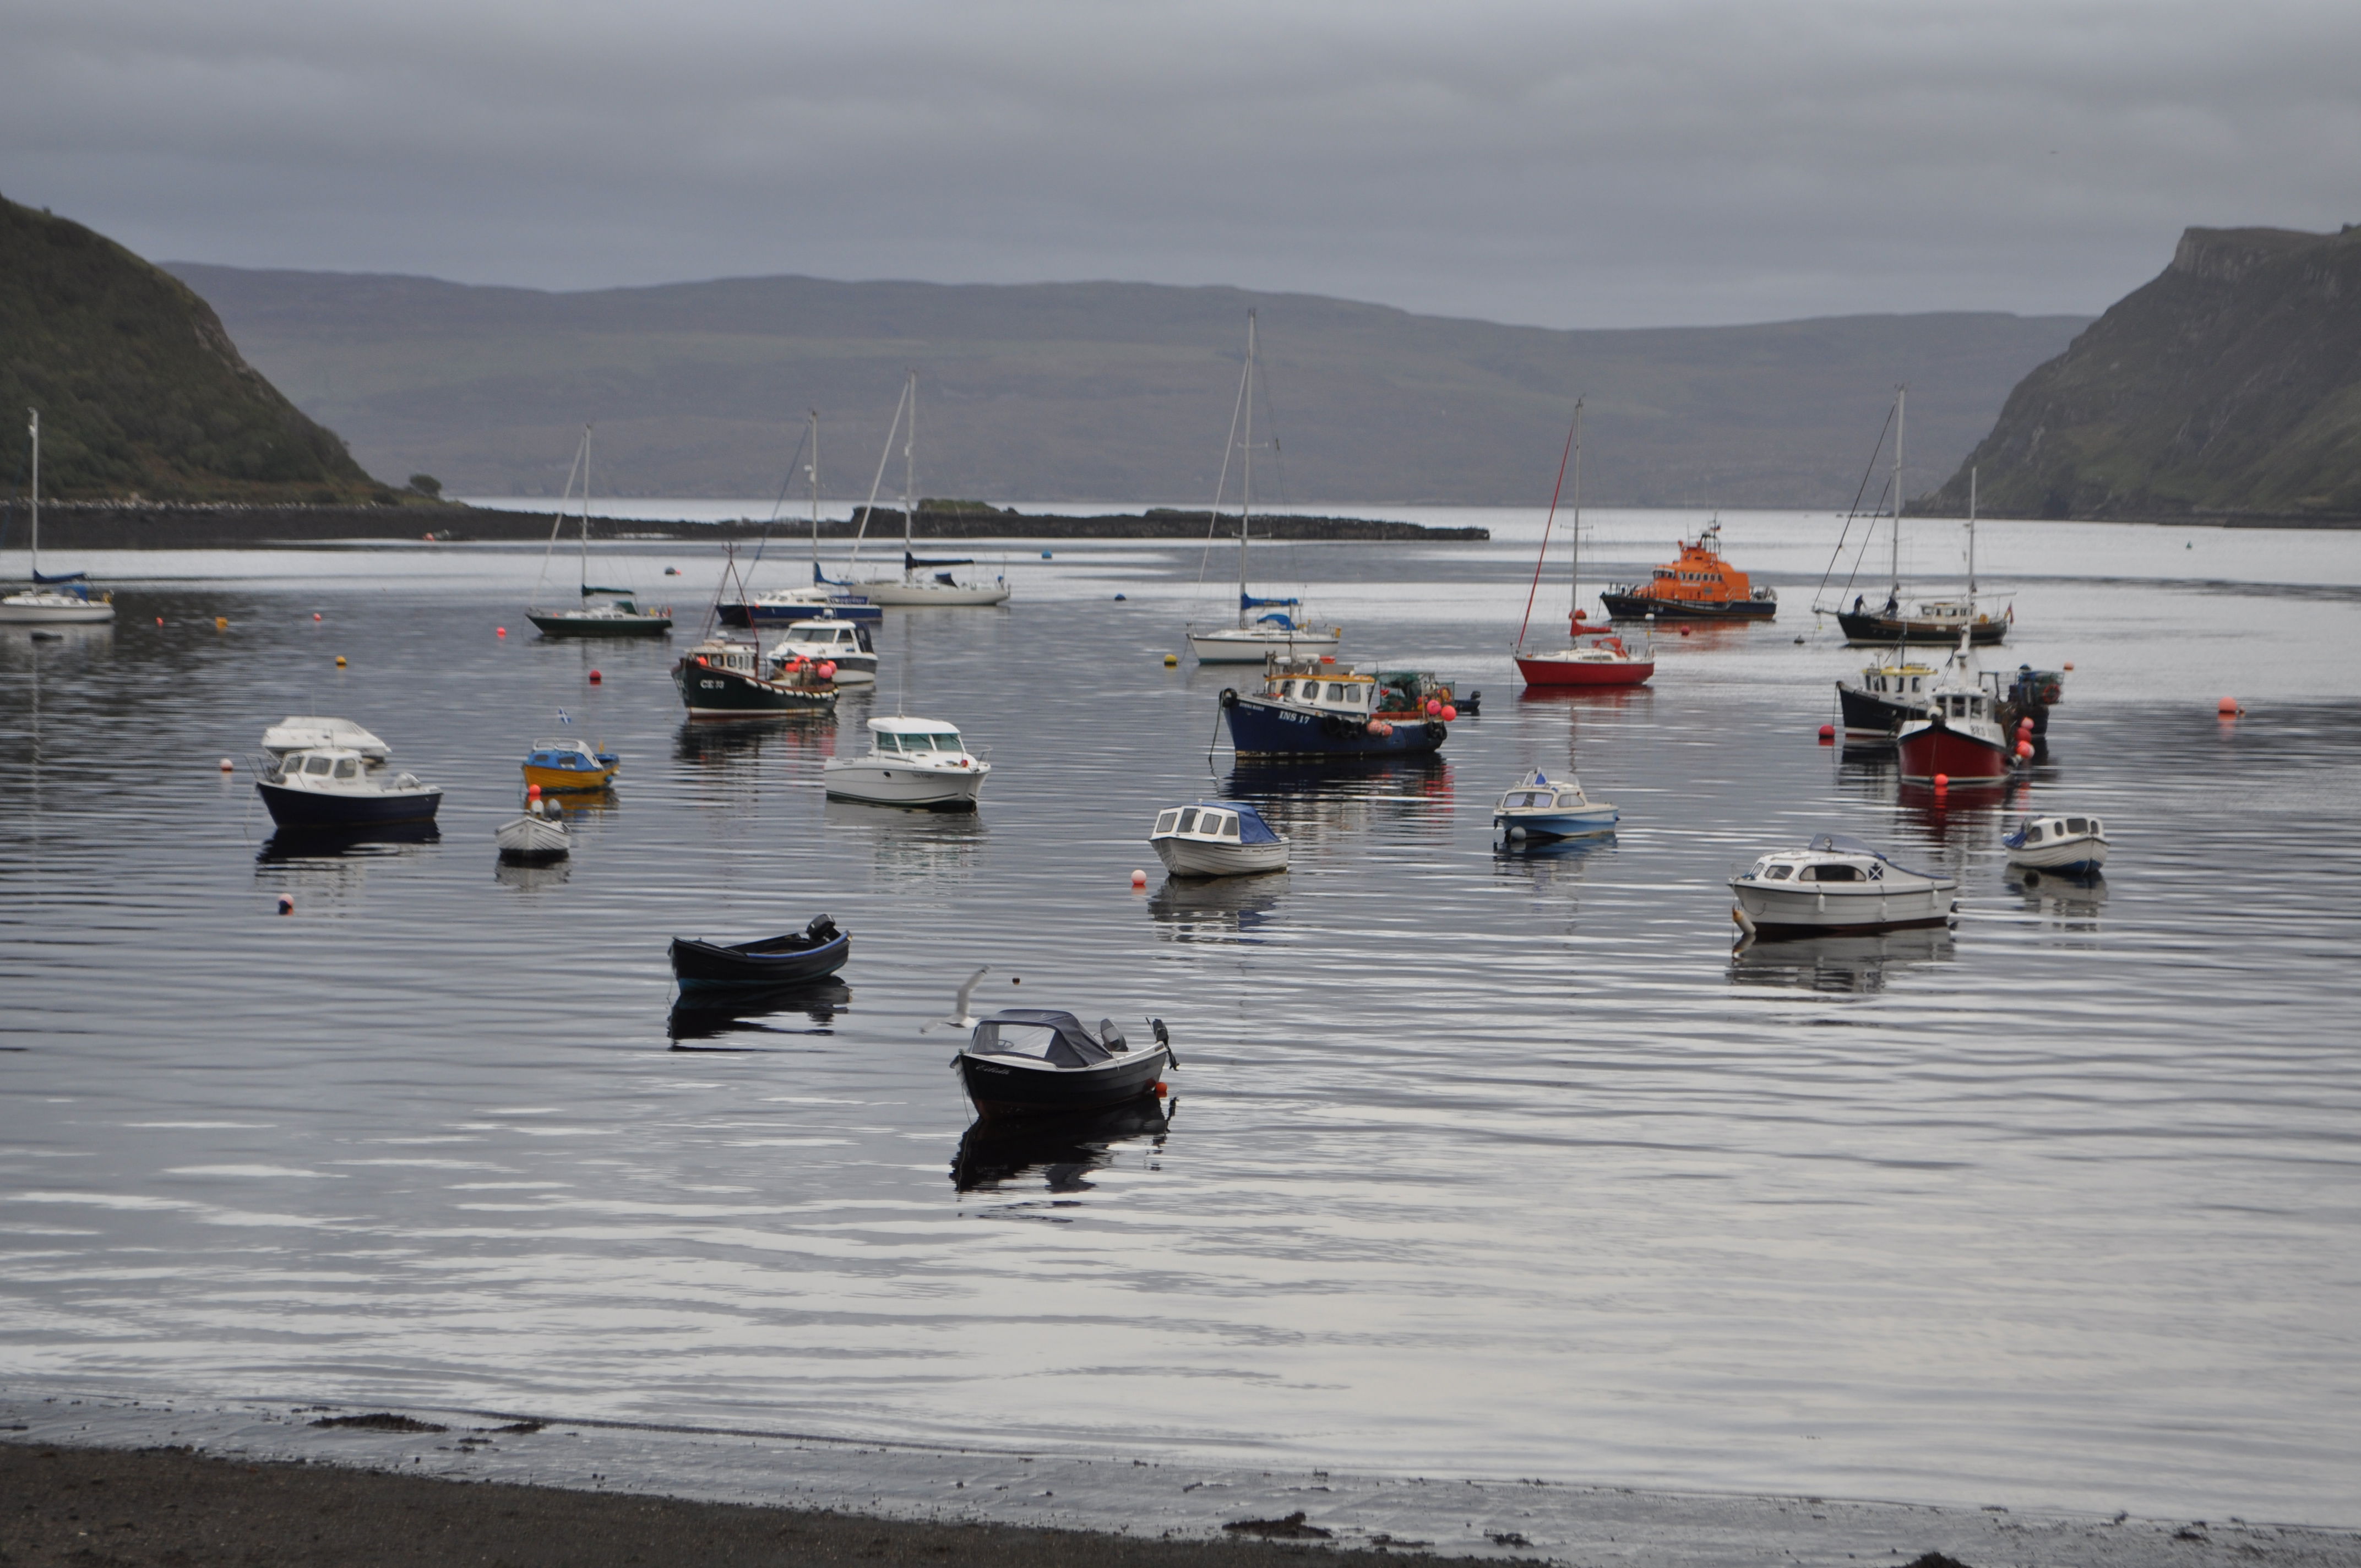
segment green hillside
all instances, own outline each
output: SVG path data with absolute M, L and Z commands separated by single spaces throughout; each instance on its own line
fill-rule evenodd
M 42 493 L 58 499 L 346 502 L 395 499 L 359 467 L 335 435 L 303 415 L 243 359 L 213 310 L 181 281 L 86 227 L 0 198 L 0 488 L 21 484 L 29 444 L 24 410 L 38 409 L 42 419 Z
M 2009 396 L 1997 424 L 1940 491 L 1918 504 L 1955 515 L 1967 510 L 1970 466 L 1976 467 L 1980 507 L 1988 513 L 2066 519 L 2275 519 L 2325 521 L 2361 521 L 2361 230 L 2350 225 L 2334 236 L 2265 229 L 2188 230 L 2165 272 L 2111 308 L 2059 356 L 2037 367 Z
M 216 306 L 250 355 L 307 412 L 333 423 L 378 473 L 432 472 L 453 494 L 552 494 L 562 487 L 584 421 L 598 424 L 597 491 L 607 496 L 765 497 L 776 493 L 808 407 L 822 411 L 824 491 L 840 501 L 865 498 L 906 367 L 920 371 L 919 484 L 928 493 L 997 499 L 1204 505 L 1213 491 L 1235 394 L 1247 308 L 1260 310 L 1268 400 L 1255 428 L 1280 444 L 1257 459 L 1257 495 L 1300 504 L 1538 504 L 1546 501 L 1575 395 L 1587 394 L 1586 498 L 1600 504 L 1834 507 L 1849 501 L 1896 382 L 1911 383 L 1911 458 L 1923 488 L 1988 429 L 2010 386 L 2067 343 L 2087 319 L 1977 313 L 1849 317 L 1740 327 L 1566 332 L 1436 317 L 1317 296 L 1118 283 L 960 286 L 773 277 L 571 293 L 469 286 L 421 278 L 248 270 L 175 262 L 172 269 Z

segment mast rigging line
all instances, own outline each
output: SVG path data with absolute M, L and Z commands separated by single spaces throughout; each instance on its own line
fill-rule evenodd
M 1543 538 L 1537 556 L 1532 583 L 1529 590 L 1528 601 L 1515 649 L 1521 652 L 1529 625 L 1531 613 L 1546 555 L 1546 550 L 1567 466 L 1573 450 L 1584 399 L 1577 397 L 1574 420 L 1570 423 L 1545 523 Z
M 892 455 L 895 437 L 899 433 L 904 410 L 910 400 L 917 373 L 913 370 L 908 373 L 889 429 L 867 503 L 863 506 L 861 522 L 846 568 L 849 576 L 858 558 L 882 484 L 884 473 Z
M 1225 490 L 1227 471 L 1236 446 L 1239 423 L 1244 408 L 1251 369 L 1251 360 L 1243 362 L 1239 386 L 1234 403 L 1233 419 L 1225 446 L 1215 494 L 1209 514 L 1208 532 L 1204 551 L 1201 557 L 1200 589 L 1203 587 L 1209 568 L 1211 549 L 1219 522 L 1219 510 L 1222 497 Z
M 755 552 L 746 569 L 746 576 L 751 577 L 755 567 L 759 566 L 771 528 L 776 524 L 787 490 L 792 487 L 799 461 L 810 439 L 810 430 L 807 423 L 783 479 L 782 488 L 766 521 Z
M 1895 409 L 1890 404 L 1887 415 L 1864 468 L 1864 473 L 1852 504 L 1847 514 L 1845 523 L 1816 594 L 1816 612 L 1822 609 L 1819 603 L 1854 522 L 1860 516 L 1860 504 L 1869 480 L 1874 474 L 1878 459 L 1883 450 L 1887 432 L 1893 428 Z M 1854 569 L 1857 576 L 1859 561 L 1858 556 Z M 1849 577 L 1847 587 L 1851 587 L 1852 578 Z
M 553 527 L 541 571 L 537 576 L 533 595 L 535 601 L 540 599 L 556 539 L 566 515 L 566 510 L 572 498 L 575 480 L 583 465 L 591 427 L 586 422 L 583 442 L 578 444 L 557 510 L 553 518 Z M 586 513 L 587 519 L 587 476 L 584 476 Z

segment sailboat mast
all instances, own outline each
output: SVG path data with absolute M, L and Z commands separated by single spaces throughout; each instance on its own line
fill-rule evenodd
M 908 564 L 911 554 L 915 499 L 914 458 L 915 434 L 917 420 L 917 376 L 914 368 L 909 372 L 907 385 L 909 418 L 905 438 L 906 471 L 904 491 L 906 580 L 913 575 Z
M 1971 611 L 1976 594 L 1975 548 L 1976 499 L 1977 470 L 1971 466 L 1971 513 L 1968 522 L 1968 596 Z
M 32 575 L 36 589 L 38 586 L 39 465 L 39 432 L 38 409 L 28 409 L 31 447 L 30 551 Z
M 1247 549 L 1250 526 L 1251 499 L 1253 400 L 1253 379 L 1257 356 L 1257 313 L 1250 309 L 1246 356 L 1243 460 L 1242 509 L 1240 528 L 1238 628 L 1243 630 L 1248 626 L 1248 607 Z
M 1897 388 L 1895 410 L 1895 440 L 1892 478 L 1893 495 L 1892 581 L 1891 598 L 1895 608 L 1895 613 L 1899 614 L 1899 544 L 1903 501 L 1902 489 L 1904 417 L 1905 388 Z
M 579 545 L 580 584 L 586 598 L 588 589 L 587 566 L 587 548 L 590 512 L 590 467 L 592 435 L 592 425 L 586 422 L 583 447 L 583 506 Z
M 818 488 L 817 476 L 817 464 L 818 435 L 818 419 L 816 410 L 808 410 L 809 430 L 809 455 L 807 469 L 809 483 L 812 561 L 817 573 L 819 562 Z
M 1570 576 L 1570 630 L 1574 623 L 1573 618 L 1579 613 L 1579 561 L 1581 514 L 1581 460 L 1582 451 L 1580 436 L 1584 400 L 1578 397 L 1575 413 L 1573 463 L 1572 567 Z

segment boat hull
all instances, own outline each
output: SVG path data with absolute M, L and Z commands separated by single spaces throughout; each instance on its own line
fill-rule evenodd
M 773 988 L 807 985 L 836 973 L 850 959 L 850 937 L 840 932 L 827 943 L 774 953 L 749 953 L 738 948 L 675 937 L 670 944 L 670 960 L 675 977 L 685 990 L 726 987 Z
M 648 616 L 580 617 L 528 610 L 527 617 L 544 636 L 555 638 L 592 639 L 654 638 L 670 632 L 674 620 L 668 616 Z
M 989 767 L 940 771 L 912 767 L 904 762 L 882 763 L 872 757 L 842 761 L 829 760 L 823 767 L 824 793 L 832 799 L 940 811 L 974 811 L 977 807 L 980 792 L 989 773 Z
M 1879 883 L 1789 884 L 1785 886 L 1734 885 L 1737 911 L 1742 911 L 1753 936 L 1766 938 L 1866 933 L 1948 924 L 1958 903 L 1956 883 L 1940 881 L 1893 891 Z
M 1556 689 L 1635 686 L 1648 682 L 1656 669 L 1654 660 L 1620 659 L 1610 661 L 1561 659 L 1542 655 L 1531 656 L 1518 655 L 1515 660 L 1527 686 Z
M 1613 833 L 1620 819 L 1620 809 L 1613 806 L 1602 806 L 1588 810 L 1537 810 L 1530 812 L 1496 812 L 1493 820 L 1494 828 L 1509 839 L 1565 839 Z
M 1941 774 L 1952 784 L 2000 782 L 2008 775 L 2011 753 L 2000 743 L 1945 723 L 1938 716 L 1906 729 L 1894 741 L 1904 781 L 1923 784 Z
M 1300 629 L 1289 631 L 1241 631 L 1227 630 L 1202 632 L 1192 630 L 1186 635 L 1193 656 L 1200 663 L 1263 665 L 1273 655 L 1281 659 L 1313 657 L 1333 652 L 1341 643 L 1341 631 Z
M 1170 836 L 1152 837 L 1149 841 L 1169 873 L 1178 876 L 1204 878 L 1262 873 L 1288 869 L 1290 846 L 1284 841 L 1264 844 L 1235 844 Z
M 1977 620 L 1922 620 L 1868 612 L 1838 611 L 1838 619 L 1848 642 L 1858 645 L 1927 644 L 1955 647 L 1964 629 L 1974 646 L 1996 645 L 2003 641 L 2011 623 L 2006 620 L 1981 619 Z
M 256 784 L 277 827 L 291 828 L 336 830 L 412 823 L 432 823 L 435 818 L 442 794 L 440 789 L 346 794 L 293 788 L 259 780 Z
M 1335 714 L 1307 711 L 1224 691 L 1221 701 L 1235 749 L 1240 757 L 1373 757 L 1432 752 L 1440 749 L 1448 735 L 1447 726 L 1439 719 L 1390 719 L 1391 734 L 1371 734 L 1364 720 Z
M 114 621 L 116 610 L 111 602 L 82 599 L 71 595 L 28 594 L 0 599 L 0 624 L 36 625 L 94 624 Z
M 2104 864 L 2107 851 L 2106 842 L 2092 836 L 2055 840 L 2042 845 L 2012 849 L 2007 857 L 2009 864 L 2036 870 L 2059 872 L 2071 875 L 2086 875 L 2099 872 Z
M 726 719 L 828 714 L 834 711 L 837 698 L 834 690 L 792 687 L 721 667 L 685 660 L 673 670 L 675 684 L 691 718 Z
M 522 763 L 523 783 L 529 787 L 538 786 L 544 795 L 572 793 L 595 793 L 609 788 L 620 763 L 591 770 L 553 768 Z
M 717 609 L 721 625 L 738 628 L 770 626 L 805 620 L 828 619 L 874 623 L 882 620 L 882 606 L 864 600 L 829 598 L 797 604 L 764 604 L 755 600 L 723 604 Z
M 500 825 L 494 831 L 497 850 L 504 859 L 530 861 L 555 860 L 570 854 L 570 834 L 561 822 L 541 816 L 526 815 Z
M 1776 601 L 1768 599 L 1715 600 L 1682 600 L 1609 592 L 1601 594 L 1601 601 L 1610 618 L 1617 620 L 1642 620 L 1653 615 L 1659 620 L 1768 620 L 1776 617 Z
M 862 596 L 876 605 L 908 608 L 934 607 L 992 607 L 1006 602 L 1012 591 L 1005 586 L 976 587 L 947 587 L 890 581 L 886 582 L 866 582 L 851 585 Z
M 1077 1069 L 1027 1065 L 962 1053 L 957 1059 L 962 1085 L 980 1116 L 995 1120 L 1015 1120 L 1103 1110 L 1150 1096 L 1170 1061 L 1170 1050 L 1159 1043 L 1089 1068 Z

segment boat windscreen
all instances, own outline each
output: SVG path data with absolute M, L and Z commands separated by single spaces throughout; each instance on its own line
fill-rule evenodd
M 1832 853 L 1867 855 L 1910 874 L 1934 880 L 1934 874 L 1902 865 L 1883 850 L 1858 839 L 1847 835 L 1823 834 L 1813 839 L 1808 846 L 1811 850 Z
M 1033 1018 L 998 1017 L 978 1025 L 972 1038 L 971 1048 L 977 1052 L 1030 1057 L 1058 1067 L 1080 1068 L 1108 1059 L 1110 1053 L 1089 1036 L 1077 1021 L 1055 1022 L 1037 1016 Z
M 1265 844 L 1278 842 L 1279 837 L 1252 806 L 1232 802 L 1201 802 L 1199 806 L 1214 807 L 1235 814 L 1238 818 L 1238 837 L 1242 844 Z

